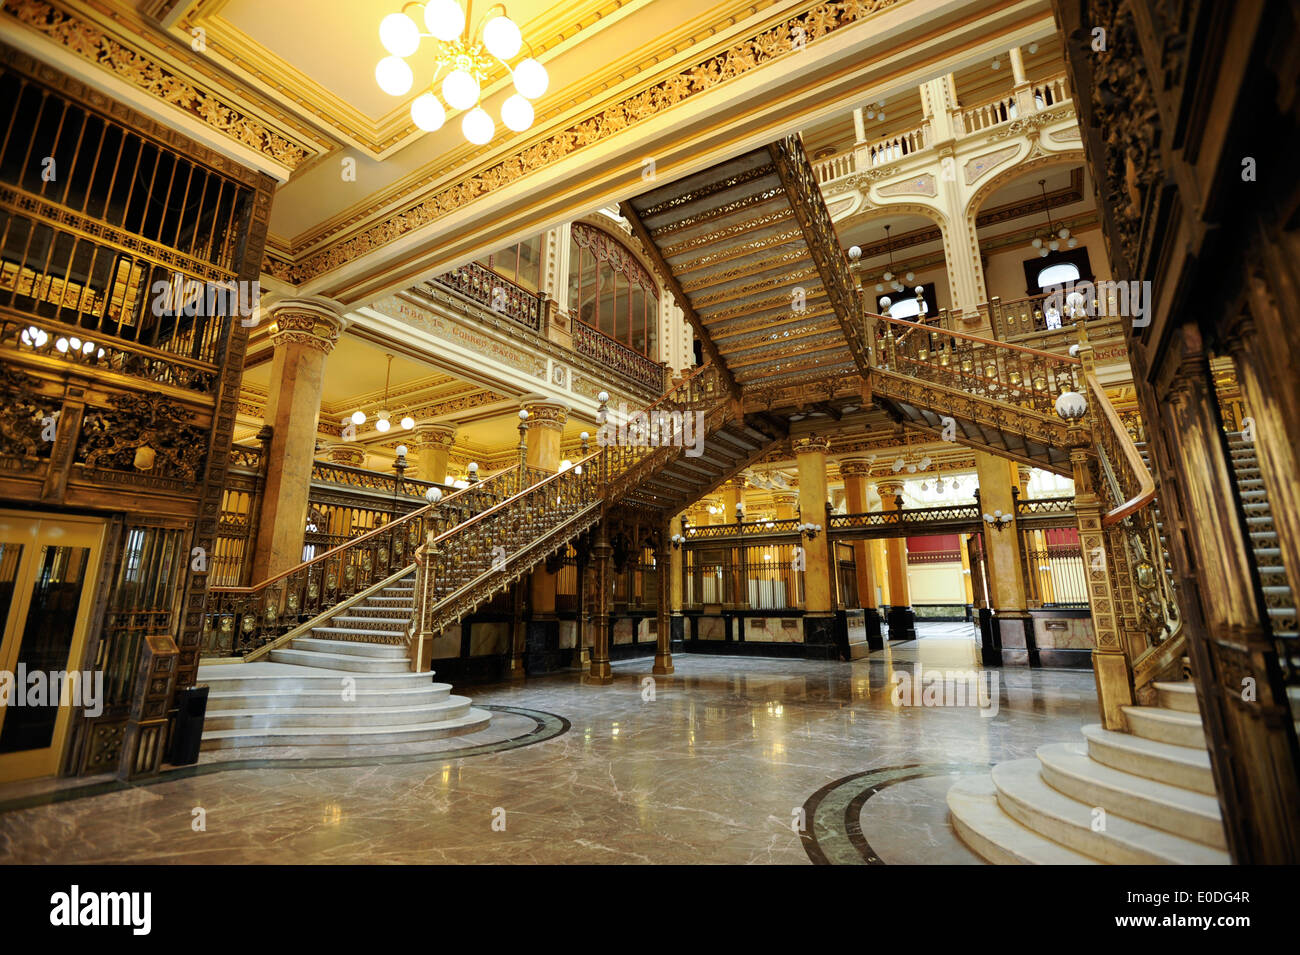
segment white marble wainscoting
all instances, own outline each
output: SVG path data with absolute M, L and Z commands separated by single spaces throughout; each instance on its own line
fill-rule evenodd
M 950 829 L 944 797 L 954 778 L 1032 755 L 1042 743 L 1077 740 L 1081 725 L 1098 719 L 1092 673 L 1019 669 L 998 672 L 998 711 L 991 719 L 968 707 L 894 707 L 891 675 L 914 670 L 916 653 L 937 651 L 923 666 L 964 666 L 957 642 L 921 640 L 917 651 L 884 651 L 853 663 L 678 654 L 675 675 L 654 677 L 654 699 L 648 701 L 649 658 L 620 662 L 612 686 L 589 686 L 576 671 L 472 690 L 475 703 L 541 711 L 568 719 L 572 728 L 539 743 L 467 756 L 389 752 L 373 760 L 339 765 L 246 761 L 219 766 L 207 761 L 189 775 L 41 805 L 40 787 L 0 787 L 0 863 L 797 863 L 970 863 L 976 860 Z M 792 825 L 801 811 L 827 828 L 800 834 Z M 192 831 L 195 808 L 205 809 L 206 831 Z M 493 829 L 504 809 L 505 830 Z

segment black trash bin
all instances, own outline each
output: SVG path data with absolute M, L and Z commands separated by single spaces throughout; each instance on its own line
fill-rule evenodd
M 197 685 L 180 690 L 177 696 L 177 706 L 172 728 L 171 740 L 166 761 L 173 765 L 189 765 L 197 762 L 199 754 L 209 689 L 208 685 Z

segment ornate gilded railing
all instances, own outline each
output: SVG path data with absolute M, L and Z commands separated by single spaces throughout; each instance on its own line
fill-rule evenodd
M 1112 573 L 1120 580 L 1120 616 L 1130 618 L 1146 640 L 1143 647 L 1125 646 L 1140 700 L 1146 687 L 1170 663 L 1165 645 L 1181 626 L 1178 607 L 1159 534 L 1154 481 L 1131 436 L 1095 374 L 1088 373 L 1087 380 L 1092 435 L 1097 456 L 1098 489 L 1107 507 L 1102 519 Z
M 927 533 L 940 533 L 942 527 L 980 525 L 981 515 L 978 505 L 949 505 L 927 508 L 916 508 L 835 515 L 830 515 L 827 530 L 833 536 L 872 536 L 872 532 L 881 537 L 900 536 L 900 532 L 920 534 Z
M 799 525 L 800 521 L 796 519 L 775 520 L 706 525 L 684 525 L 682 532 L 687 544 L 712 540 L 742 537 L 764 537 L 787 536 L 800 533 Z
M 491 598 L 599 519 L 604 507 L 622 502 L 644 477 L 684 452 L 681 431 L 668 431 L 667 440 L 658 445 L 620 440 L 603 401 L 597 413 L 599 449 L 578 459 L 571 467 L 532 485 L 470 519 L 450 527 L 442 527 L 434 509 L 419 556 L 416 608 L 411 631 L 413 667 L 420 670 L 428 664 L 422 657 L 422 643 Z M 648 417 L 658 413 L 680 425 L 682 415 L 701 413 L 705 435 L 719 427 L 734 410 L 721 373 L 710 363 L 676 385 L 643 411 Z
M 572 320 L 573 346 L 577 353 L 598 362 L 602 365 L 656 392 L 662 391 L 665 384 L 665 373 L 664 366 L 576 318 Z
M 1030 410 L 1059 425 L 1054 408 L 1055 397 L 1062 391 L 1082 391 L 1081 362 L 1076 358 L 954 331 L 871 314 L 865 316 L 877 370 L 933 383 L 965 394 Z
M 522 483 L 531 482 L 539 472 L 509 468 L 445 497 L 438 505 L 429 505 L 348 541 L 267 580 L 245 587 L 210 587 L 207 594 L 202 647 L 204 656 L 244 655 L 257 650 L 289 630 L 413 564 L 415 548 L 424 540 L 431 516 L 439 528 L 453 527 L 520 491 Z
M 430 488 L 436 487 L 445 494 L 451 494 L 455 489 L 447 485 L 407 478 L 399 479 L 396 475 L 350 466 L 318 461 L 313 464 L 311 481 L 375 491 L 389 495 L 400 494 L 405 496 L 422 498 Z
M 804 235 L 807 246 L 859 371 L 865 375 L 869 370 L 869 356 L 857 331 L 856 318 L 859 308 L 859 297 L 848 259 L 841 247 L 814 170 L 806 155 L 800 136 L 794 135 L 770 144 L 769 150 L 787 199 Z
M 1076 527 L 1076 514 L 1074 497 L 1066 497 L 1023 499 L 1018 499 L 1015 506 L 1016 518 L 1018 522 L 1031 522 L 1040 528 L 1046 524 L 1050 526 L 1069 527 Z
M 541 297 L 517 285 L 476 263 L 471 262 L 435 277 L 433 281 L 457 292 L 473 301 L 509 318 L 535 332 L 541 332 Z

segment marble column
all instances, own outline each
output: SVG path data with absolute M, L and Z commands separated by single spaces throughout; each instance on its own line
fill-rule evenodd
M 907 546 L 905 537 L 890 537 L 885 542 L 889 603 L 886 617 L 889 627 L 889 640 L 910 640 L 916 638 L 915 613 L 910 602 L 910 590 L 907 566 Z M 899 479 L 877 483 L 877 488 L 883 512 L 899 511 L 903 484 Z
M 424 481 L 441 484 L 446 483 L 449 455 L 458 432 L 457 426 L 452 425 L 420 424 L 414 431 L 410 444 L 413 450 L 414 462 L 418 467 Z
M 1014 520 L 995 526 L 985 523 L 983 534 L 992 608 L 995 612 L 994 624 L 1004 664 L 1037 665 L 1037 649 L 1034 641 L 1032 622 L 1028 613 L 1018 521 Z M 1015 515 L 1016 498 L 1013 491 L 1018 480 L 1018 465 L 1010 460 L 977 450 L 975 456 L 981 512 L 987 514 Z
M 826 466 L 829 440 L 815 435 L 798 438 L 792 443 L 798 467 L 800 513 L 803 522 L 822 525 L 822 530 L 811 536 L 805 533 L 801 542 L 804 558 L 804 640 L 809 649 L 819 646 L 829 655 L 835 644 L 835 610 L 830 555 L 826 525 L 826 505 L 828 500 Z
M 261 512 L 262 527 L 254 556 L 252 581 L 263 581 L 301 563 L 311 477 L 326 360 L 346 324 L 341 306 L 326 298 L 310 297 L 283 300 L 271 306 L 270 336 L 274 348 L 270 378 L 272 385 L 264 419 L 272 431 Z
M 869 643 L 878 642 L 881 635 L 881 623 L 876 595 L 876 582 L 867 540 L 859 540 L 852 543 L 857 581 L 858 605 L 863 609 Z M 868 512 L 868 479 L 872 464 L 865 458 L 846 458 L 839 461 L 839 470 L 844 482 L 847 513 L 859 514 Z
M 795 518 L 798 499 L 798 491 L 786 491 L 784 492 L 774 492 L 773 497 L 776 520 L 790 520 Z

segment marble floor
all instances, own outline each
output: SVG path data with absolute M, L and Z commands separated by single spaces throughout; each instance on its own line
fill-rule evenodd
M 0 863 L 691 863 L 980 863 L 955 837 L 947 821 L 943 795 L 958 774 L 985 771 L 995 762 L 1029 756 L 1044 742 L 1074 740 L 1081 724 L 1097 719 L 1093 679 L 1089 672 L 998 670 L 996 713 L 987 717 L 973 707 L 893 706 L 893 673 L 973 666 L 974 643 L 960 634 L 937 632 L 850 663 L 679 654 L 674 675 L 651 678 L 649 658 L 619 663 L 612 686 L 590 686 L 574 671 L 514 684 L 464 688 L 476 704 L 497 707 L 502 720 L 483 740 L 450 754 L 398 751 L 361 755 L 302 753 L 293 762 L 207 760 L 187 773 L 150 784 L 0 787 Z

